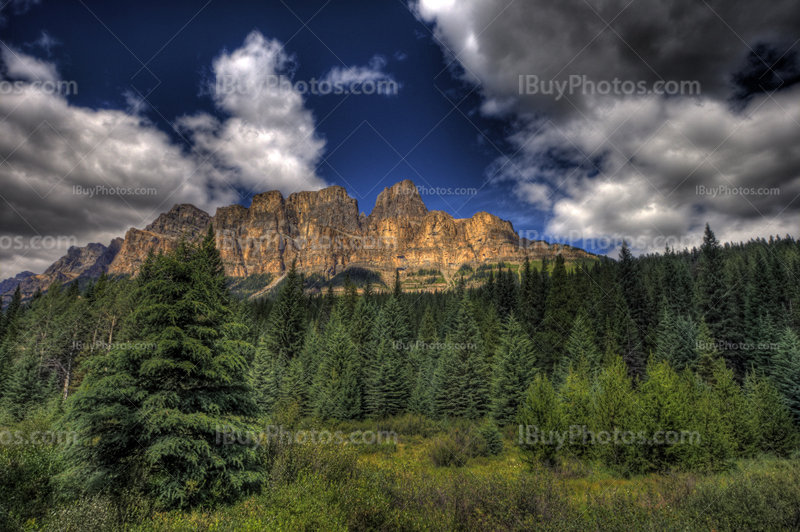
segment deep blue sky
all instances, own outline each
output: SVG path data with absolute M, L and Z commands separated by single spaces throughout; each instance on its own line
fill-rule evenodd
M 238 0 L 113 2 L 94 0 L 11 0 L 0 9 L 0 85 L 22 81 L 25 91 L 0 98 L 0 238 L 72 235 L 81 246 L 122 236 L 129 227 L 143 227 L 177 202 L 191 202 L 208 210 L 237 201 L 248 206 L 253 195 L 277 187 L 285 193 L 330 184 L 343 185 L 368 214 L 383 188 L 408 178 L 424 189 L 478 189 L 475 195 L 422 193 L 428 207 L 465 218 L 483 210 L 512 221 L 517 230 L 615 256 L 624 237 L 638 253 L 699 246 L 707 222 L 724 242 L 797 233 L 800 210 L 800 4 L 795 0 L 775 0 L 764 6 L 745 0 L 719 2 L 599 0 L 420 0 L 252 2 Z M 400 83 L 398 95 L 282 95 L 277 108 L 210 94 L 207 88 L 219 69 L 249 78 L 278 42 L 293 59 L 293 81 L 360 72 Z M 651 89 L 666 81 L 696 84 L 702 91 L 683 93 L 586 93 L 586 86 L 559 96 L 544 90 L 519 92 L 519 76 L 562 84 L 580 77 L 593 86 L 614 79 Z M 2 249 L 2 262 L 12 271 L 42 271 L 67 250 Z M 107 184 L 157 187 L 153 195 L 87 197 L 74 189 Z M 31 85 L 42 79 L 77 81 L 78 95 L 45 95 Z M 128 116 L 134 92 L 145 94 L 148 106 Z M 312 143 L 298 143 L 300 130 L 313 132 Z M 448 51 L 459 55 L 450 68 Z M 250 66 L 241 71 L 237 56 Z M 282 57 L 276 71 L 288 66 Z
M 428 26 L 416 19 L 406 3 L 396 0 L 365 2 L 345 1 L 241 2 L 147 1 L 132 3 L 64 0 L 35 6 L 23 15 L 11 17 L 2 32 L 3 40 L 23 49 L 46 31 L 61 44 L 50 49 L 64 79 L 77 80 L 80 94 L 70 97 L 71 103 L 92 108 L 125 108 L 123 91 L 133 88 L 146 95 L 154 109 L 146 114 L 165 131 L 175 134 L 168 121 L 200 109 L 216 113 L 211 99 L 200 94 L 200 83 L 209 72 L 212 60 L 224 49 L 236 50 L 250 31 L 258 30 L 266 37 L 280 40 L 297 61 L 296 80 L 318 77 L 333 66 L 366 65 L 376 53 L 388 59 L 386 69 L 402 85 L 397 97 L 306 95 L 306 106 L 315 113 L 318 131 L 327 141 L 326 156 L 334 152 L 319 168 L 318 174 L 329 183 L 343 186 L 359 200 L 360 210 L 370 213 L 378 193 L 395 182 L 410 178 L 419 186 L 481 189 L 477 195 L 423 196 L 430 210 L 444 210 L 458 217 L 468 217 L 482 209 L 512 220 L 516 226 L 529 228 L 537 212 L 513 199 L 504 186 L 486 185 L 486 167 L 501 154 L 489 141 L 504 150 L 503 122 L 484 119 L 475 111 L 480 102 L 479 91 L 455 79 L 445 67 L 445 59 Z M 145 70 L 139 70 L 145 62 L 160 84 Z M 458 110 L 453 107 L 466 96 Z M 305 28 L 303 24 L 318 12 Z

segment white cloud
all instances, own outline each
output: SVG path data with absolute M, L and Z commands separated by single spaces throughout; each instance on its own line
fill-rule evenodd
M 4 132 L 0 137 L 0 206 L 0 237 L 22 237 L 23 247 L 35 235 L 76 237 L 78 246 L 97 241 L 105 244 L 131 227 L 141 228 L 177 203 L 191 203 L 213 214 L 216 208 L 241 201 L 239 190 L 259 192 L 277 189 L 285 193 L 323 187 L 326 183 L 314 173 L 325 144 L 315 131 L 314 115 L 304 107 L 302 96 L 292 93 L 250 99 L 233 95 L 213 95 L 215 104 L 225 119 L 203 113 L 177 118 L 176 125 L 193 144 L 176 143 L 144 115 L 111 109 L 97 110 L 73 105 L 62 95 L 45 93 L 26 83 L 24 90 L 0 97 L 0 118 Z M 252 32 L 240 49 L 222 53 L 213 63 L 214 72 L 231 73 L 245 79 L 254 79 L 286 70 L 289 61 L 278 42 Z M 2 249 L 2 279 L 22 270 L 41 272 L 67 249 Z M 16 51 L 14 55 L 1 55 L 8 76 L 26 66 L 37 73 L 24 79 L 59 78 L 55 66 Z M 98 188 L 154 189 L 156 194 L 75 194 Z M 139 100 L 127 93 L 129 106 Z
M 325 82 L 331 83 L 334 87 L 339 86 L 346 88 L 360 85 L 366 82 L 374 82 L 377 86 L 378 92 L 389 95 L 394 94 L 394 90 L 390 89 L 381 89 L 381 83 L 391 84 L 398 89 L 399 86 L 392 75 L 384 72 L 387 62 L 386 58 L 380 55 L 374 55 L 367 66 L 359 66 L 345 67 L 335 66 L 321 78 L 320 83 Z
M 796 110 L 800 87 L 752 97 L 741 109 L 730 104 L 732 73 L 743 66 L 751 48 L 763 42 L 789 47 L 797 38 L 800 16 L 796 3 L 785 0 L 768 10 L 742 0 L 713 5 L 658 1 L 642 3 L 614 0 L 597 5 L 582 0 L 511 2 L 507 0 L 466 0 L 456 3 L 438 0 L 421 0 L 412 4 L 421 18 L 430 23 L 453 74 L 468 83 L 480 85 L 483 115 L 512 119 L 512 162 L 502 155 L 486 172 L 496 181 L 513 181 L 516 196 L 547 214 L 545 234 L 564 237 L 572 233 L 590 238 L 626 236 L 640 241 L 640 251 L 663 250 L 663 236 L 680 245 L 698 243 L 707 220 L 721 239 L 735 241 L 773 234 L 796 234 L 800 205 L 793 200 L 800 192 L 800 126 Z M 584 94 L 581 87 L 557 100 L 557 94 L 520 94 L 520 75 L 567 81 L 572 74 L 593 81 L 644 81 L 648 91 L 657 80 L 700 81 L 701 95 L 690 96 Z M 698 187 L 780 188 L 780 195 L 727 195 L 714 197 L 696 194 Z
M 50 81 L 55 81 L 59 78 L 56 67 L 54 63 L 41 60 L 26 54 L 3 43 L 0 49 L 0 59 L 3 63 L 5 74 L 5 78 L 32 82 L 37 81 L 41 82 Z

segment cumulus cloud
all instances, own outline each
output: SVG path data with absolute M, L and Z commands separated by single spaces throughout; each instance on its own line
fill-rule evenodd
M 0 205 L 3 278 L 22 270 L 41 271 L 66 252 L 65 245 L 110 241 L 132 227 L 142 228 L 175 203 L 191 203 L 213 214 L 215 208 L 239 202 L 248 191 L 281 190 L 284 194 L 326 186 L 314 171 L 326 144 L 315 132 L 314 116 L 304 107 L 302 97 L 295 93 L 255 97 L 211 93 L 222 118 L 203 113 L 176 118 L 175 126 L 192 144 L 178 143 L 139 112 L 131 112 L 142 99 L 129 93 L 124 95 L 130 110 L 94 109 L 72 105 L 64 95 L 47 93 L 31 83 L 0 97 L 0 118 L 5 133 L 0 137 Z M 249 35 L 241 48 L 220 54 L 212 64 L 215 73 L 229 73 L 247 81 L 284 72 L 289 62 L 279 43 L 256 32 Z M 59 79 L 54 65 L 8 48 L 2 55 L 4 79 Z M 62 246 L 53 248 L 31 240 L 38 237 L 64 237 Z M 9 248 L 9 238 L 17 240 Z
M 576 0 L 555 3 L 535 0 L 529 2 L 421 0 L 413 5 L 420 17 L 431 24 L 452 73 L 469 84 L 480 84 L 483 115 L 509 118 L 514 128 L 508 139 L 513 148 L 486 171 L 493 181 L 512 181 L 517 197 L 548 214 L 544 232 L 554 237 L 583 236 L 589 238 L 624 236 L 639 240 L 639 252 L 663 249 L 664 243 L 691 245 L 697 241 L 707 220 L 722 239 L 734 241 L 772 234 L 797 233 L 798 204 L 793 201 L 800 192 L 800 129 L 795 105 L 800 92 L 795 86 L 792 45 L 800 35 L 800 9 L 795 2 L 780 0 L 768 10 L 744 0 L 722 2 L 658 1 L 643 3 L 612 0 L 598 4 Z M 691 83 L 692 95 L 657 94 L 670 81 Z M 602 95 L 597 84 L 605 80 L 611 87 L 617 78 L 617 89 Z M 738 194 L 776 187 L 781 193 Z M 625 80 L 635 88 L 634 94 L 622 90 Z M 697 193 L 717 189 L 717 195 Z M 778 59 L 785 64 L 770 70 Z M 557 82 L 550 92 L 550 80 Z

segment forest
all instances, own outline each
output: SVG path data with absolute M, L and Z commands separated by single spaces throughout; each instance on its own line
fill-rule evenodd
M 404 292 L 399 271 L 392 287 L 365 271 L 346 271 L 314 296 L 306 289 L 319 278 L 306 278 L 293 264 L 271 297 L 239 300 L 231 289 L 242 281 L 226 279 L 212 228 L 200 242 L 182 242 L 173 253 L 149 256 L 135 278 L 101 277 L 87 284 L 54 284 L 24 303 L 18 290 L 0 321 L 0 530 L 117 530 L 626 530 L 640 525 L 663 530 L 799 529 L 800 525 L 800 243 L 790 237 L 721 244 L 707 225 L 701 248 L 635 256 L 624 243 L 618 261 L 602 257 L 593 264 L 566 264 L 562 257 L 519 265 L 493 264 L 468 283 L 460 271 L 452 286 L 425 292 Z M 388 442 L 304 444 L 268 437 L 275 429 L 392 434 Z M 239 443 L 220 444 L 221 430 Z M 262 434 L 258 446 L 242 436 Z M 418 272 L 436 281 L 438 270 Z

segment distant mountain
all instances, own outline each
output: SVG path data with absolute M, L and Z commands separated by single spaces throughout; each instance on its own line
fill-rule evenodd
M 91 243 L 84 247 L 70 247 L 67 254 L 54 263 L 42 274 L 37 275 L 30 272 L 24 272 L 12 278 L 0 282 L 0 292 L 5 305 L 19 284 L 24 299 L 30 298 L 38 289 L 45 290 L 56 280 L 66 283 L 86 278 L 97 278 L 102 273 L 107 271 L 120 249 L 124 240 L 120 238 L 115 238 L 108 247 L 98 243 Z
M 148 253 L 173 250 L 181 239 L 194 240 L 205 235 L 209 224 L 213 225 L 228 277 L 240 278 L 256 276 L 278 283 L 293 261 L 308 276 L 332 278 L 346 269 L 375 272 L 390 285 L 397 269 L 405 275 L 422 270 L 439 271 L 448 284 L 461 266 L 472 268 L 500 262 L 519 264 L 528 256 L 533 261 L 561 254 L 569 261 L 594 260 L 596 256 L 574 247 L 519 238 L 511 223 L 483 211 L 467 219 L 456 219 L 443 211 L 428 211 L 414 183 L 407 180 L 383 189 L 370 216 L 359 212 L 357 200 L 350 198 L 343 187 L 333 186 L 322 190 L 293 193 L 286 199 L 278 190 L 256 195 L 249 208 L 239 205 L 218 208 L 214 217 L 190 204 L 176 205 L 142 230 L 130 228 L 124 239 L 117 239 L 107 248 L 97 243 L 83 248 L 71 248 L 67 255 L 52 265 L 44 274 L 26 278 L 21 282 L 27 296 L 39 287 L 43 289 L 56 279 L 65 281 L 83 277 L 95 277 L 104 271 L 120 275 L 135 275 Z

